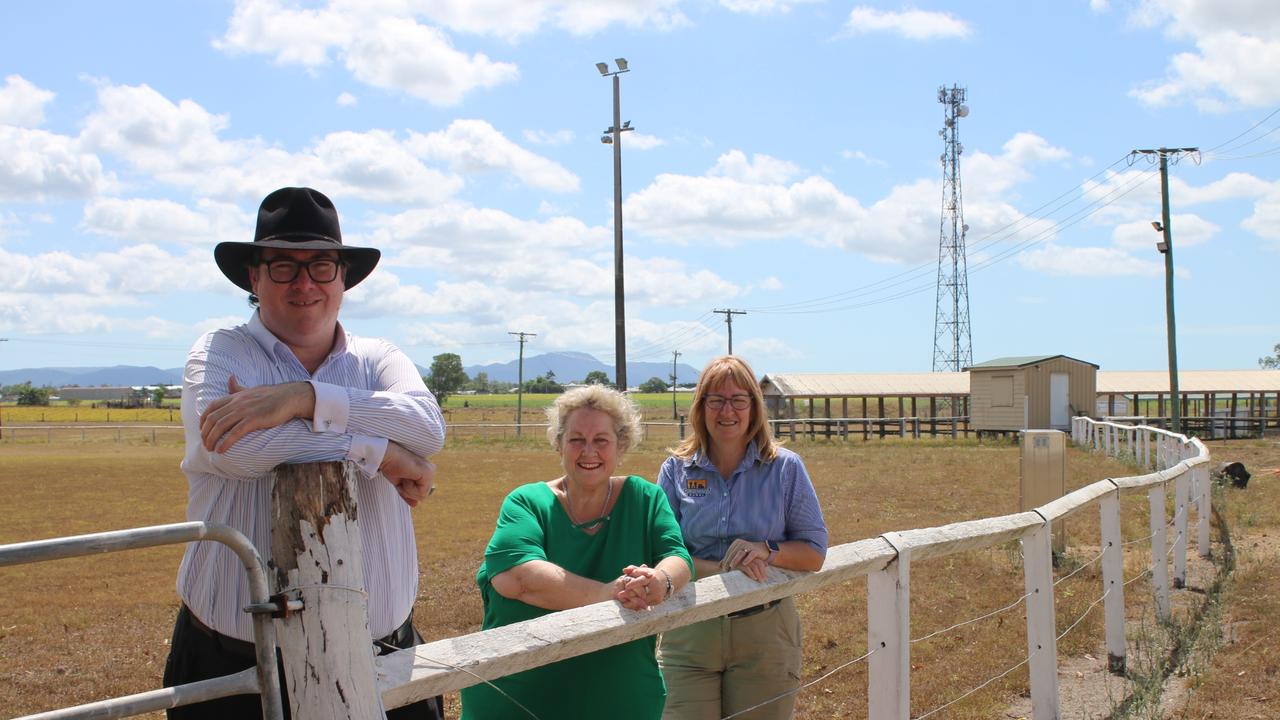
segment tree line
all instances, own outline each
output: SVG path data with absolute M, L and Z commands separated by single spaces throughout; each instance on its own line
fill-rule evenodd
M 463 368 L 461 357 L 454 353 L 442 353 L 434 357 L 424 382 L 441 404 L 451 395 L 466 391 L 482 394 L 506 393 L 516 390 L 517 383 L 490 380 L 486 372 L 477 372 L 474 378 L 469 377 Z M 561 393 L 566 389 L 552 370 L 524 382 L 522 388 L 523 392 L 551 394 Z M 641 393 L 661 393 L 670 389 L 670 385 L 662 378 L 652 377 L 637 387 Z M 613 383 L 605 371 L 592 370 L 576 384 L 598 384 L 613 387 Z

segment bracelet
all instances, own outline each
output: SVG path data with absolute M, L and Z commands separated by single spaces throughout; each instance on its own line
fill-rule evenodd
M 663 600 L 667 599 L 673 594 L 674 586 L 671 576 L 664 570 L 660 568 L 654 568 L 659 572 L 661 572 L 665 579 L 666 585 Z

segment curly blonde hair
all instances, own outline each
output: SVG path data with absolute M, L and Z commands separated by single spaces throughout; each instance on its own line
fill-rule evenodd
M 567 391 L 559 396 L 545 411 L 549 422 L 547 436 L 552 448 L 559 452 L 569 417 L 573 411 L 586 408 L 602 411 L 612 418 L 620 456 L 639 443 L 641 435 L 641 417 L 633 402 L 619 391 L 602 385 L 588 385 Z

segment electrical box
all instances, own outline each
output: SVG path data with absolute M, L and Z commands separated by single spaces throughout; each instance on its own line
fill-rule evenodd
M 1066 492 L 1066 433 L 1056 430 L 1022 430 L 1021 437 L 1020 479 L 1020 511 L 1027 511 L 1062 497 Z M 1066 541 L 1063 520 L 1054 522 L 1052 530 L 1054 553 L 1060 555 L 1066 551 Z

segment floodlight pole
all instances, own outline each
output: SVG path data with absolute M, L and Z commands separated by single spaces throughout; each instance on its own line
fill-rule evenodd
M 617 70 L 610 72 L 606 63 L 597 63 L 597 68 L 603 76 L 612 77 L 613 125 L 606 130 L 602 142 L 613 144 L 614 204 L 614 260 L 615 282 L 615 383 L 619 391 L 626 392 L 628 385 L 626 375 L 624 287 L 623 254 L 622 187 L 621 154 L 621 133 L 632 129 L 629 122 L 624 128 L 620 118 L 620 73 L 629 72 L 627 61 L 623 58 L 616 58 Z

